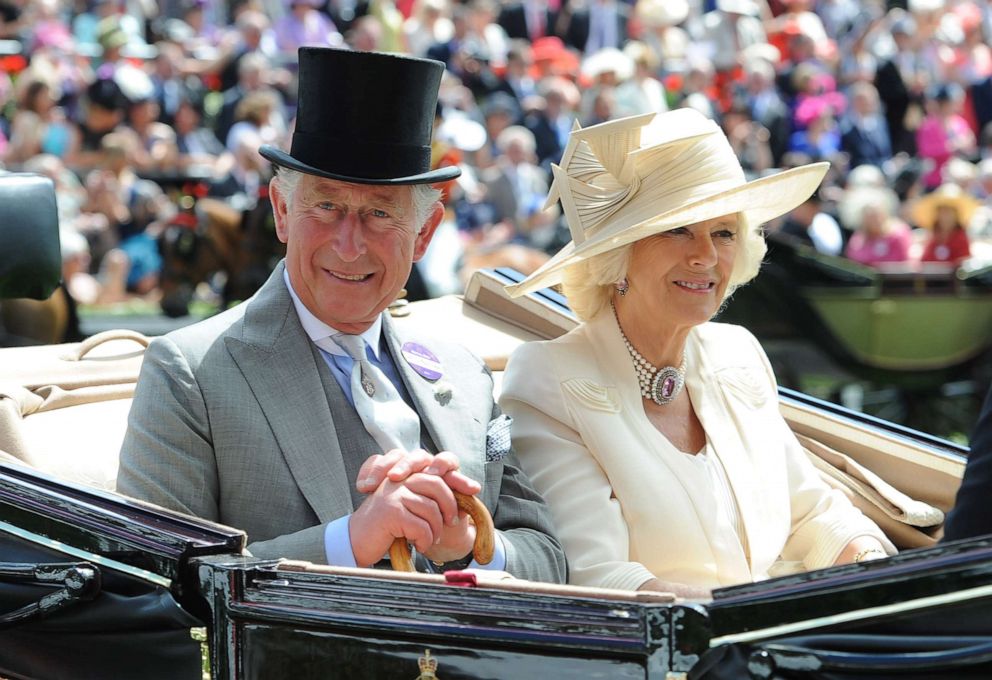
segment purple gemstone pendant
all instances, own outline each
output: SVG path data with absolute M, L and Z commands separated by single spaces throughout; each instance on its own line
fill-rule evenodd
M 664 405 L 669 403 L 675 399 L 683 386 L 683 377 L 676 368 L 670 366 L 660 369 L 655 375 L 651 384 L 651 399 L 656 403 L 660 405 Z

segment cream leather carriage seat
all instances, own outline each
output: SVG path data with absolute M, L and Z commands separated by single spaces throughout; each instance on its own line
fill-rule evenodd
M 4 368 L 0 382 L 0 455 L 4 460 L 17 462 L 68 481 L 110 490 L 115 488 L 119 453 L 147 338 L 133 331 L 119 330 L 99 334 L 82 343 L 4 349 L 0 351 Z

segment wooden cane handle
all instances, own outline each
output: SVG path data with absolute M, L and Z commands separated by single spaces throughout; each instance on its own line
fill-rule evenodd
M 485 505 L 475 496 L 471 496 L 457 492 L 453 492 L 458 508 L 467 513 L 474 523 L 476 528 L 476 535 L 473 548 L 473 558 L 480 564 L 488 564 L 493 559 L 495 538 L 493 521 Z M 410 548 L 406 539 L 401 537 L 395 539 L 390 548 L 389 554 L 393 570 L 411 572 L 415 571 Z

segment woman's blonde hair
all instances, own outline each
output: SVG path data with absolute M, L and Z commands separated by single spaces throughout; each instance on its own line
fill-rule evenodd
M 590 320 L 609 306 L 617 282 L 626 276 L 634 244 L 629 244 L 592 257 L 565 268 L 562 278 L 562 288 L 570 307 L 581 320 Z M 753 279 L 757 274 L 767 249 L 762 228 L 749 226 L 744 213 L 738 213 L 740 245 L 724 298 L 725 301 L 737 288 Z

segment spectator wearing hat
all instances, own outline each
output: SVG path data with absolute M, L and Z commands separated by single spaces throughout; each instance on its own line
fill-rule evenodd
M 661 61 L 660 68 L 664 73 L 683 71 L 690 43 L 689 34 L 682 25 L 689 16 L 689 5 L 687 0 L 637 0 L 634 7 L 634 14 L 645 30 L 640 39 L 651 48 Z
M 119 492 L 245 530 L 252 555 L 364 567 L 376 565 L 398 537 L 414 544 L 423 569 L 495 568 L 523 578 L 559 582 L 565 579 L 565 562 L 546 507 L 520 470 L 509 440 L 510 423 L 493 403 L 491 377 L 480 358 L 441 337 L 395 324 L 385 312 L 428 247 L 445 213 L 431 184 L 458 177 L 457 166 L 430 170 L 430 137 L 443 67 L 437 62 L 373 53 L 303 47 L 300 51 L 299 115 L 289 151 L 264 145 L 259 152 L 280 171 L 269 185 L 277 235 L 287 246 L 287 256 L 251 300 L 208 320 L 154 340 L 145 355 L 121 455 Z M 477 497 L 493 518 L 492 544 L 456 507 L 454 492 Z M 472 545 L 493 549 L 474 562 Z
M 884 186 L 861 185 L 848 187 L 839 203 L 840 215 L 847 229 L 854 231 L 845 249 L 845 256 L 854 261 L 871 266 L 910 261 L 913 238 L 909 226 L 895 215 L 899 205 L 898 198 L 892 190 Z
M 956 265 L 970 256 L 970 241 L 967 230 L 978 204 L 976 200 L 956 184 L 943 184 L 936 191 L 918 198 L 912 208 L 912 216 L 916 225 L 928 230 L 930 234 L 920 258 L 922 262 L 940 262 Z
M 767 37 L 762 22 L 759 0 L 717 0 L 715 9 L 702 15 L 700 26 L 700 33 L 697 38 L 703 40 L 712 53 L 712 66 L 718 72 L 729 72 L 739 65 L 739 60 L 746 49 L 753 45 L 767 43 Z
M 100 59 L 101 63 L 98 73 L 102 77 L 110 77 L 121 58 L 123 48 L 130 42 L 130 37 L 121 22 L 119 15 L 112 15 L 100 20 L 96 28 L 96 40 L 102 51 Z
M 611 103 L 615 100 L 614 91 L 618 85 L 627 81 L 634 73 L 634 63 L 624 52 L 615 48 L 605 48 L 585 58 L 582 64 L 582 73 L 588 84 L 582 90 L 579 108 L 579 118 L 581 123 L 586 126 L 607 120 L 612 116 L 603 110 L 597 117 L 594 113 L 594 103 L 598 98 L 602 104 L 603 99 L 599 96 L 606 93 Z
M 975 136 L 961 112 L 964 99 L 964 93 L 961 87 L 953 83 L 944 83 L 934 89 L 927 103 L 928 113 L 916 133 L 916 142 L 919 158 L 932 160 L 932 169 L 923 178 L 924 188 L 931 190 L 936 189 L 943 181 L 943 168 L 953 156 L 972 156 L 977 150 Z

